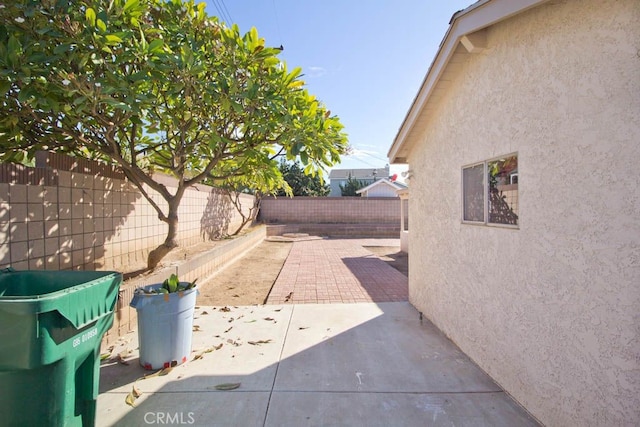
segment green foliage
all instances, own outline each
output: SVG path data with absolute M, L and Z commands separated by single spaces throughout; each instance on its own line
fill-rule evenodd
M 185 188 L 204 180 L 214 183 L 251 184 L 251 188 L 267 193 L 282 187 L 284 181 L 278 166 L 278 155 L 303 163 L 305 173 L 313 175 L 337 162 L 346 148 L 346 137 L 339 119 L 305 89 L 299 68 L 290 70 L 277 56 L 281 51 L 267 46 L 254 28 L 242 36 L 236 24 L 230 28 L 206 15 L 204 2 L 196 5 L 193 0 L 16 0 L 2 4 L 0 15 L 0 160 L 20 161 L 40 149 L 56 150 L 117 164 L 148 199 L 164 222 L 177 221 L 177 207 Z M 173 175 L 179 182 L 177 192 L 171 194 L 162 183 L 154 180 L 153 173 L 159 171 Z M 169 212 L 164 212 L 145 192 L 150 186 L 169 202 Z
M 63 148 L 72 152 L 114 161 L 132 171 L 158 170 L 189 179 L 208 177 L 222 179 L 252 168 L 272 166 L 272 173 L 261 176 L 272 189 L 278 182 L 277 163 L 268 161 L 277 148 L 284 147 L 288 159 L 299 158 L 311 174 L 323 165 L 335 163 L 346 145 L 340 121 L 303 88 L 300 69 L 289 70 L 277 57 L 279 50 L 267 47 L 254 28 L 242 37 L 237 26 L 229 28 L 204 13 L 204 3 L 196 6 L 193 1 L 135 0 L 78 0 L 65 2 L 18 0 L 0 10 L 0 91 L 2 95 L 0 129 L 3 143 L 16 148 Z
M 186 284 L 186 286 L 182 286 L 176 274 L 172 274 L 169 278 L 165 279 L 161 287 L 158 288 L 150 293 L 164 294 L 180 292 L 194 288 L 196 284 L 197 279 L 192 282 Z
M 366 187 L 368 184 L 364 181 L 358 180 L 354 178 L 350 175 L 344 185 L 340 184 L 341 196 L 360 196 L 360 194 L 356 193 L 359 189 Z
M 330 192 L 330 187 L 326 185 L 320 175 L 312 176 L 305 174 L 303 169 L 299 163 L 282 161 L 280 164 L 280 171 L 288 186 L 280 189 L 276 194 L 280 196 L 290 195 L 295 196 L 328 196 Z

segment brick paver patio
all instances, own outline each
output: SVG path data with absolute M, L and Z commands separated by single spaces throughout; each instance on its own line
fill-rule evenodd
M 287 259 L 270 293 L 267 304 L 299 303 L 343 303 L 408 301 L 408 279 L 362 246 L 371 243 L 371 239 L 324 239 L 295 242 Z

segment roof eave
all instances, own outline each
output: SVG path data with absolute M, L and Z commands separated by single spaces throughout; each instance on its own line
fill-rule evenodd
M 410 136 L 416 121 L 427 103 L 450 59 L 458 45 L 464 37 L 546 2 L 547 0 L 481 0 L 452 15 L 450 25 L 430 66 L 418 92 L 401 125 L 388 152 L 387 156 L 392 164 L 407 163 L 406 154 L 415 142 Z M 465 48 L 470 49 L 466 44 Z

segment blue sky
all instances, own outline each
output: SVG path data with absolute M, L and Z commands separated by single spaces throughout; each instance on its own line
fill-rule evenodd
M 234 23 L 238 24 L 242 33 L 255 26 L 268 45 L 285 47 L 280 56 L 290 68 L 301 67 L 308 90 L 325 104 L 335 114 L 339 116 L 354 150 L 354 155 L 345 156 L 336 168 L 357 168 L 384 167 L 388 160 L 386 155 L 405 116 L 435 55 L 453 14 L 471 4 L 474 0 L 424 0 L 374 1 L 336 0 L 317 1 L 299 0 L 206 0 L 208 14 L 222 17 L 220 11 Z M 391 165 L 392 173 L 403 171 L 406 167 Z

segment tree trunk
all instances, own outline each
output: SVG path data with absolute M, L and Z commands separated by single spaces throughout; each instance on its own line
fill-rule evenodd
M 159 263 L 170 251 L 179 246 L 177 241 L 178 227 L 178 216 L 177 212 L 180 200 L 179 198 L 173 197 L 169 202 L 169 213 L 166 219 L 160 218 L 168 224 L 168 232 L 165 241 L 160 245 L 149 253 L 147 263 L 148 270 L 154 269 Z
M 234 205 L 242 218 L 242 224 L 230 235 L 234 236 L 238 235 L 245 226 L 250 222 L 255 220 L 259 211 L 261 202 L 261 197 L 257 192 L 254 196 L 254 200 L 252 208 L 249 209 L 249 214 L 245 216 L 242 211 L 242 207 L 239 198 L 239 193 L 235 193 L 235 200 L 232 194 L 228 192 L 229 197 L 231 198 Z

